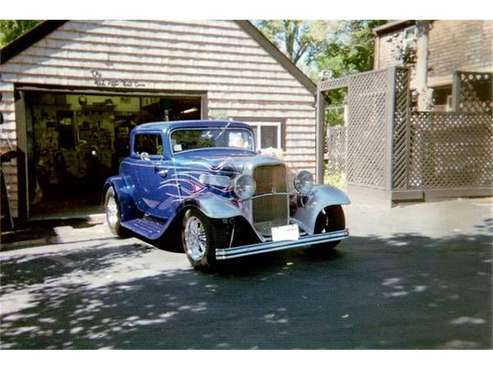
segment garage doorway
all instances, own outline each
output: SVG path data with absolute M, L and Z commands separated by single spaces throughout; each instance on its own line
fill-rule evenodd
M 99 211 L 102 187 L 107 177 L 117 174 L 120 162 L 129 152 L 129 132 L 136 126 L 145 122 L 201 119 L 203 115 L 203 95 L 165 96 L 139 96 L 90 93 L 75 93 L 36 91 L 25 91 L 28 168 L 29 218 L 72 215 L 76 209 L 80 213 L 93 213 Z

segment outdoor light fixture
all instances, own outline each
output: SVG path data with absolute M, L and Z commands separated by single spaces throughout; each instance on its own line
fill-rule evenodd
M 198 111 L 198 108 L 194 107 L 192 108 L 191 108 L 181 111 L 182 114 L 187 114 L 192 113 Z

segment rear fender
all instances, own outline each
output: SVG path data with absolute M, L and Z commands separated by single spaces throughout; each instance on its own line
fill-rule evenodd
M 133 200 L 133 191 L 132 186 L 128 185 L 123 177 L 119 176 L 114 176 L 109 178 L 108 178 L 104 185 L 103 196 L 105 196 L 107 190 L 111 185 L 115 192 L 119 206 L 119 208 L 121 215 L 121 221 L 126 221 L 138 217 L 138 211 Z
M 309 234 L 313 234 L 316 220 L 320 212 L 326 207 L 334 205 L 345 205 L 350 204 L 350 200 L 346 194 L 337 188 L 326 185 L 315 185 L 303 207 L 299 207 L 292 218 Z

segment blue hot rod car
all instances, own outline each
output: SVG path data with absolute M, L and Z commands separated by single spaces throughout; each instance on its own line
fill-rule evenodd
M 342 191 L 330 186 L 314 184 L 313 176 L 307 171 L 301 171 L 289 182 L 287 168 L 282 160 L 256 153 L 253 131 L 246 123 L 232 121 L 177 121 L 149 123 L 138 126 L 130 133 L 130 156 L 122 161 L 119 175 L 110 178 L 105 182 L 104 195 L 107 223 L 114 234 L 122 236 L 128 229 L 143 237 L 182 246 L 193 267 L 205 270 L 211 269 L 221 260 L 303 246 L 318 248 L 332 248 L 348 236 L 341 204 L 349 204 L 349 199 Z

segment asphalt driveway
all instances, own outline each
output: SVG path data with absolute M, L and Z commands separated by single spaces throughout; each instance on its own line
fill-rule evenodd
M 230 263 L 219 273 L 208 275 L 191 270 L 184 255 L 169 251 L 170 245 L 160 249 L 134 238 L 119 240 L 112 237 L 98 218 L 73 222 L 45 224 L 41 233 L 18 243 L 4 244 L 0 257 L 0 348 L 91 348 L 230 349 L 257 348 L 262 349 L 421 348 L 492 348 L 492 231 L 491 199 L 469 199 L 426 204 L 409 205 L 388 210 L 362 205 L 347 207 L 348 221 L 352 236 L 336 251 L 322 256 L 299 250 L 254 257 Z

